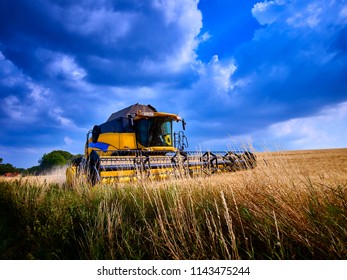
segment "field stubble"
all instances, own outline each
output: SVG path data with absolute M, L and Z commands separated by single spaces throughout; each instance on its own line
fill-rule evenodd
M 257 153 L 258 166 L 251 170 L 192 178 L 175 179 L 163 181 L 140 181 L 135 183 L 88 187 L 82 182 L 71 189 L 61 182 L 51 184 L 52 177 L 40 178 L 26 178 L 2 183 L 0 199 L 5 202 L 12 215 L 20 221 L 18 225 L 6 220 L 7 229 L 17 229 L 18 238 L 25 239 L 24 244 L 14 245 L 10 239 L 0 249 L 3 258 L 70 258 L 93 259 L 347 259 L 347 149 L 325 150 L 272 152 Z M 7 236 L 3 229 L 2 235 Z

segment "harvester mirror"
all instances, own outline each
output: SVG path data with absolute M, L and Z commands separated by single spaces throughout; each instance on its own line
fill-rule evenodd
M 182 119 L 182 125 L 184 131 L 186 128 L 186 123 L 184 119 Z
M 131 127 L 134 127 L 134 117 L 133 116 L 129 116 L 129 119 Z
M 92 142 L 95 143 L 97 142 L 100 134 L 101 134 L 101 130 L 100 126 L 96 125 L 93 127 L 92 134 Z

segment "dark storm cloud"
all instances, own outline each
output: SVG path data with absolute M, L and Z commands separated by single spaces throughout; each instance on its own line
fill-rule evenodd
M 92 83 L 112 85 L 131 85 L 145 83 L 155 83 L 170 77 L 179 80 L 187 75 L 183 72 L 188 71 L 193 58 L 192 46 L 201 26 L 199 19 L 200 15 L 196 9 L 194 13 L 189 14 L 194 6 L 193 2 L 174 3 L 157 1 L 80 1 L 34 1 L 17 0 L 3 2 L 1 8 L 1 39 L 3 43 L 2 52 L 8 59 L 12 61 L 26 73 L 38 79 L 44 79 L 46 75 L 39 70 L 44 68 L 46 61 L 40 60 L 37 54 L 37 49 L 45 49 L 57 53 L 63 53 L 74 58 L 75 62 L 88 73 L 86 79 Z
M 53 146 L 59 146 L 63 142 L 69 143 L 78 142 L 72 138 L 83 138 L 93 124 L 104 121 L 110 113 L 136 102 L 148 102 L 165 93 L 157 91 L 156 85 L 169 83 L 171 88 L 181 88 L 192 83 L 196 78 L 196 74 L 191 66 L 196 63 L 194 50 L 198 43 L 197 37 L 201 27 L 201 15 L 195 1 L 113 1 L 109 0 L 87 1 L 48 1 L 6 0 L 0 2 L 0 93 L 1 97 L 0 122 L 3 126 L 1 133 L 3 143 L 12 147 L 19 146 L 21 150 L 27 147 L 42 147 L 48 149 Z M 83 144 L 78 151 L 83 152 Z

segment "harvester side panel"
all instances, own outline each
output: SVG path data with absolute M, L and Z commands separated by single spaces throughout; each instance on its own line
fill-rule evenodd
M 94 150 L 100 150 L 104 152 L 118 150 L 137 149 L 135 133 L 102 133 L 98 138 L 98 140 L 95 144 L 90 138 L 88 141 L 87 147 L 88 145 L 87 157 L 88 157 L 91 151 Z

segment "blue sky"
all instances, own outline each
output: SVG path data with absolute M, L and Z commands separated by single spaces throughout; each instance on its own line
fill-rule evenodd
M 187 120 L 187 131 L 191 150 L 202 149 L 225 150 L 239 141 L 251 142 L 257 147 L 288 149 L 302 149 L 347 147 L 347 0 L 303 1 L 277 0 L 271 1 L 197 0 L 74 0 L 3 0 L 0 4 L 0 157 L 18 167 L 35 166 L 42 155 L 58 148 L 73 153 L 83 153 L 86 132 L 95 125 L 102 123 L 114 112 L 135 103 L 151 104 L 160 111 L 178 113 Z

